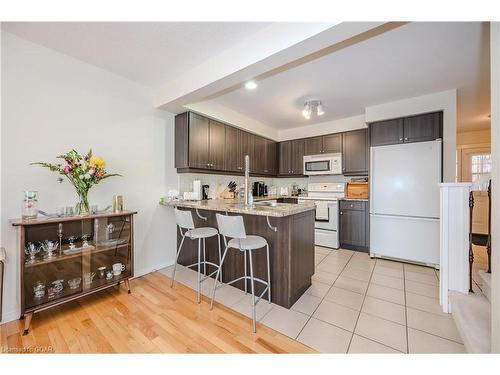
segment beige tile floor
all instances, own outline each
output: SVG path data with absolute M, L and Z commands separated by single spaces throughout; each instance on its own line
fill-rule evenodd
M 290 310 L 263 300 L 257 306 L 257 319 L 262 323 L 323 353 L 461 353 L 465 350 L 451 315 L 442 313 L 439 303 L 439 276 L 435 269 L 385 260 L 371 259 L 367 254 L 343 249 L 333 250 L 316 246 L 316 272 L 312 279 L 312 285 Z M 217 290 L 216 300 L 247 316 L 251 317 L 251 299 L 241 291 L 230 286 Z M 196 285 L 196 272 L 178 266 L 176 280 L 194 289 Z M 202 293 L 210 296 L 213 285 L 213 279 L 203 283 Z M 171 275 L 171 267 L 160 272 Z

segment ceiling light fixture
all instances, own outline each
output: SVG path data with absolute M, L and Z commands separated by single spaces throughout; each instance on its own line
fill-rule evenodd
M 255 81 L 251 80 L 245 83 L 245 88 L 251 90 L 258 88 L 257 87 L 257 83 Z
M 325 114 L 322 104 L 320 100 L 309 100 L 304 103 L 304 107 L 302 111 L 302 115 L 308 120 L 310 119 L 313 112 L 315 112 L 317 116 L 321 116 Z

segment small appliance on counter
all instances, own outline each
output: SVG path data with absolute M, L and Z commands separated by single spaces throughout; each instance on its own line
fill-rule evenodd
M 202 185 L 202 200 L 208 200 L 209 198 L 209 185 Z
M 260 197 L 267 196 L 267 185 L 265 185 L 265 183 L 261 181 L 257 181 L 253 183 L 252 191 L 252 195 L 255 197 Z
M 369 195 L 369 183 L 367 177 L 362 179 L 353 179 L 349 182 L 347 184 L 346 194 L 346 198 L 351 199 L 368 199 Z

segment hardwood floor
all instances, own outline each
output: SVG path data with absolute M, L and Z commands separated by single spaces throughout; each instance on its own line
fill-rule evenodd
M 252 333 L 250 319 L 216 302 L 213 311 L 209 311 L 209 299 L 203 298 L 201 305 L 195 304 L 195 292 L 182 284 L 176 283 L 174 288 L 170 289 L 170 279 L 158 271 L 131 281 L 132 294 L 127 294 L 125 287 L 115 288 L 35 314 L 30 332 L 27 336 L 22 336 L 23 321 L 15 321 L 0 325 L 0 353 L 24 351 L 31 352 L 36 348 L 56 353 L 309 353 L 313 350 L 265 326 L 258 324 L 256 334 Z

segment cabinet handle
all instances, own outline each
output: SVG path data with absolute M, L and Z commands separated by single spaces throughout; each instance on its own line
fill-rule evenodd
M 399 141 L 403 141 L 403 138 L 399 138 Z
M 404 140 L 407 141 L 408 141 L 408 138 L 406 136 Z
M 340 211 L 340 215 L 343 215 L 343 213 L 344 212 Z
M 267 173 L 269 171 L 266 169 L 263 171 Z

